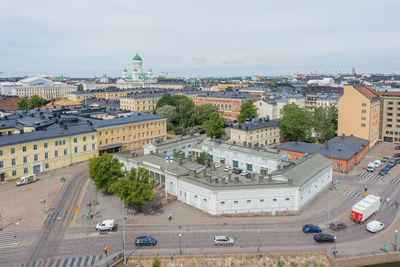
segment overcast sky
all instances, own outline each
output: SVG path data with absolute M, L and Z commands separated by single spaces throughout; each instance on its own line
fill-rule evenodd
M 358 72 L 400 73 L 400 1 L 370 0 L 329 1 L 325 0 L 273 0 L 248 1 L 224 0 L 141 0 L 70 0 L 66 1 L 48 0 L 0 0 L 0 73 L 0 77 L 27 75 L 60 75 L 76 77 L 91 77 L 106 74 L 110 76 L 120 76 L 124 67 L 132 69 L 131 58 L 138 52 L 143 59 L 145 69 L 151 68 L 156 75 L 166 71 L 172 76 L 273 75 L 318 72 L 350 72 L 354 65 Z

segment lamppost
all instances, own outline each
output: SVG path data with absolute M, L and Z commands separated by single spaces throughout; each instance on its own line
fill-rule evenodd
M 181 247 L 182 249 L 181 244 L 182 235 L 180 232 L 179 234 L 179 242 L 180 248 L 179 249 L 179 253 L 182 254 L 182 250 Z
M 398 230 L 395 230 L 395 237 L 394 250 L 397 251 L 397 247 L 398 235 Z
M 334 257 L 336 258 L 337 252 L 338 252 L 336 248 L 336 237 L 334 237 L 334 245 L 333 252 L 332 252 Z
M 125 267 L 126 265 L 126 259 L 127 261 L 126 257 L 126 253 L 125 249 L 126 247 L 126 243 L 125 226 L 125 210 L 124 201 L 122 201 L 123 214 L 121 215 L 123 215 L 122 219 L 123 225 L 123 263 Z
M 88 219 L 91 219 L 92 216 L 91 211 L 90 195 L 90 191 L 88 187 L 87 190 L 88 191 L 86 191 L 88 195 L 88 205 L 87 203 L 89 211 L 88 212 Z
M 328 193 L 329 195 L 328 211 L 328 219 L 327 217 L 328 221 L 328 225 L 330 220 L 330 215 L 331 201 L 331 194 L 332 188 L 330 185 Z
M 260 232 L 261 231 L 257 230 L 257 251 L 259 254 L 260 250 L 260 241 L 259 236 Z

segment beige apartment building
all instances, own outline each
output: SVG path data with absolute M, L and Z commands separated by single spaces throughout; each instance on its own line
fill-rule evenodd
M 400 143 L 400 92 L 380 91 L 375 91 L 381 98 L 381 107 L 380 114 L 381 112 L 380 121 L 380 140 L 384 142 Z
M 239 144 L 251 146 L 264 146 L 262 145 L 276 146 L 280 144 L 280 133 L 279 124 L 278 120 L 269 120 L 265 118 L 256 118 L 250 122 L 237 125 L 233 126 L 230 130 L 230 141 Z
M 47 86 L 39 87 L 41 86 L 27 87 L 17 87 L 11 88 L 11 94 L 20 97 L 31 97 L 34 95 L 36 95 L 45 99 L 54 99 L 67 97 L 70 93 L 75 91 L 77 90 L 77 86 L 73 85 L 49 85 L 51 86 Z
M 80 102 L 86 100 L 84 99 L 92 98 L 96 98 L 110 100 L 120 100 L 120 98 L 129 94 L 135 91 L 134 89 L 125 89 L 109 88 L 107 89 L 92 90 L 82 91 L 78 91 L 72 92 L 68 94 L 68 98 L 69 100 L 78 101 Z
M 338 131 L 337 135 L 340 136 L 344 135 L 348 136 L 352 135 L 361 138 L 369 140 L 370 144 L 370 148 L 375 145 L 379 138 L 380 115 L 381 103 L 380 97 L 371 87 L 362 85 L 345 85 L 343 95 L 339 100 L 338 107 Z

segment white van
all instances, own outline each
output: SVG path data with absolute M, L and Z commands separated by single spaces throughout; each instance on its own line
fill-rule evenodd
M 375 160 L 374 162 L 375 168 L 378 168 L 381 164 L 382 163 L 381 160 L 377 159 L 379 160 Z
M 111 220 L 105 220 L 102 222 L 97 224 L 96 226 L 96 230 L 108 230 L 112 231 L 115 226 L 114 221 L 114 219 L 109 219 Z
M 368 164 L 367 171 L 369 172 L 373 172 L 375 169 L 375 164 L 376 163 L 372 162 Z
M 374 221 L 369 222 L 367 225 L 366 229 L 370 232 L 375 233 L 383 229 L 384 228 L 384 224 L 376 220 L 372 220 Z

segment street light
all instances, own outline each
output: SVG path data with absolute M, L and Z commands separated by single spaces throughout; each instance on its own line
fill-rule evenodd
M 123 215 L 122 219 L 123 225 L 123 263 L 125 267 L 126 265 L 126 250 L 125 252 L 126 247 L 126 243 L 125 228 L 125 212 L 124 199 L 122 202 L 123 214 L 121 215 Z
M 183 234 L 179 233 L 179 242 L 180 246 L 179 253 L 182 254 L 182 248 L 181 243 L 182 235 Z
M 337 253 L 338 251 L 336 249 L 336 236 L 334 236 L 334 245 L 333 252 L 332 252 L 335 258 L 336 258 Z
M 257 250 L 259 254 L 260 250 L 260 241 L 259 236 L 260 232 L 261 231 L 257 230 Z
M 395 237 L 394 250 L 397 251 L 397 247 L 398 235 L 398 230 L 395 230 Z

